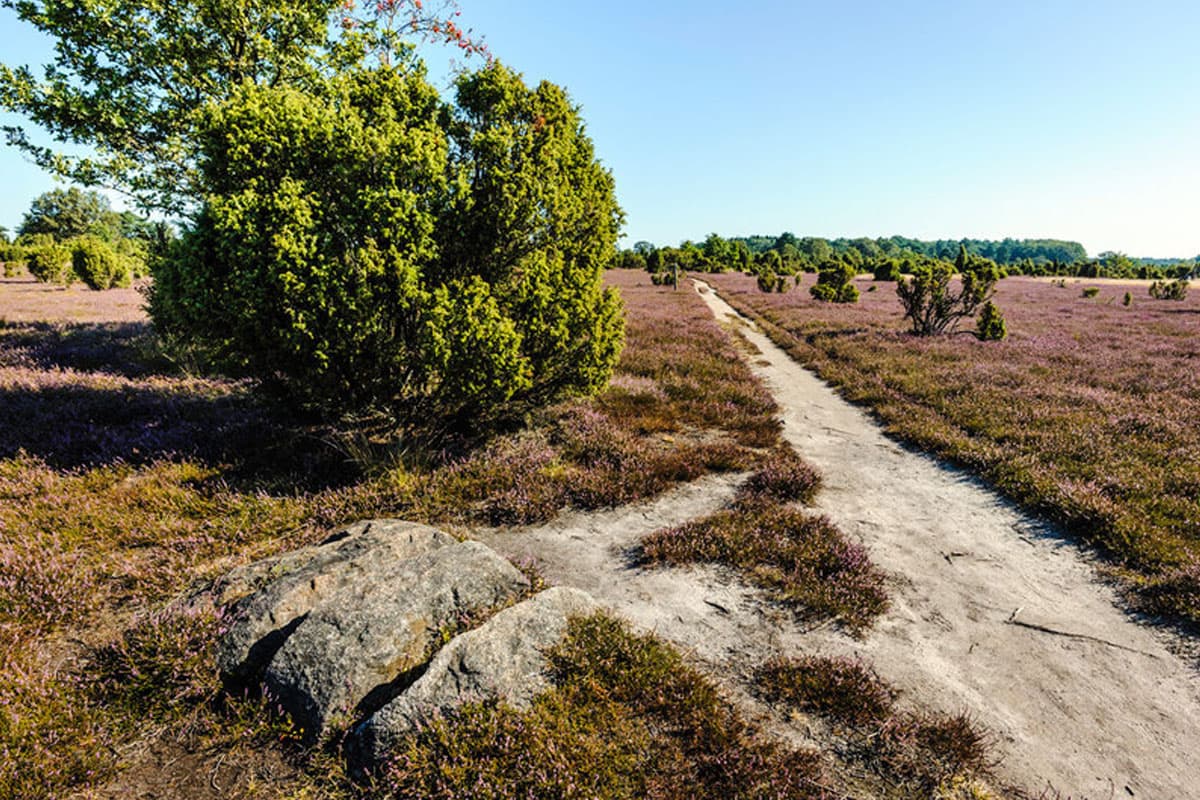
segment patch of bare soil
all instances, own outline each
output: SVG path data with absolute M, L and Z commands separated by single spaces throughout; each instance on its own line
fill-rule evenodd
M 737 325 L 760 354 L 750 359 L 755 373 L 768 385 L 783 411 L 786 439 L 826 476 L 815 506 L 869 548 L 873 561 L 894 575 L 893 607 L 861 642 L 829 628 L 808 632 L 778 624 L 775 635 L 785 653 L 859 654 L 921 705 L 949 712 L 966 711 L 998 735 L 1002 778 L 1037 790 L 1047 786 L 1072 797 L 1200 798 L 1200 681 L 1192 667 L 1170 651 L 1162 634 L 1138 624 L 1120 608 L 1115 592 L 1098 578 L 1090 558 L 1042 522 L 1024 514 L 966 474 L 896 445 L 871 419 L 790 358 L 702 283 L 698 288 L 718 318 Z

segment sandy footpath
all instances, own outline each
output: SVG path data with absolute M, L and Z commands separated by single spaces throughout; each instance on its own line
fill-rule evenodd
M 893 608 L 861 642 L 831 630 L 781 632 L 784 650 L 863 655 L 883 675 L 921 703 L 948 711 L 966 711 L 998 735 L 1002 776 L 1036 790 L 1049 786 L 1071 797 L 1200 798 L 1200 680 L 1192 667 L 1170 653 L 1157 633 L 1136 623 L 1118 608 L 1113 590 L 1098 581 L 1086 555 L 964 474 L 896 445 L 871 419 L 790 358 L 702 283 L 698 290 L 720 320 L 740 325 L 748 342 L 760 351 L 751 366 L 770 388 L 783 412 L 786 439 L 826 476 L 816 506 L 869 548 L 874 561 L 893 575 Z

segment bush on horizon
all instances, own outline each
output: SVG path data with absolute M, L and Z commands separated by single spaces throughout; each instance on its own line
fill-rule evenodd
M 297 404 L 326 418 L 381 411 L 400 428 L 433 432 L 477 430 L 569 395 L 594 391 L 606 382 L 623 346 L 623 319 L 619 296 L 601 285 L 603 267 L 612 260 L 621 217 L 610 174 L 597 161 L 577 111 L 561 88 L 546 82 L 529 89 L 519 75 L 497 63 L 458 78 L 456 104 L 443 103 L 415 59 L 399 65 L 349 70 L 310 88 L 246 86 L 204 110 L 200 165 L 205 195 L 195 226 L 183 236 L 172 256 L 157 266 L 148 308 L 168 345 L 188 348 L 229 372 L 257 377 Z

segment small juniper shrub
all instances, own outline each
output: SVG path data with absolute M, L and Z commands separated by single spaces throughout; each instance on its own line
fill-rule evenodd
M 599 613 L 572 621 L 565 641 L 549 653 L 554 688 L 537 699 L 529 710 L 521 711 L 493 703 L 469 705 L 429 724 L 400 744 L 375 781 L 374 791 L 385 797 L 478 798 L 580 797 L 681 799 L 688 798 L 821 798 L 819 758 L 807 752 L 791 750 L 764 738 L 738 716 L 707 679 L 685 664 L 679 653 L 648 634 L 633 634 L 625 623 Z
M 1150 297 L 1161 300 L 1169 300 L 1182 301 L 1186 299 L 1189 284 L 1187 280 L 1177 279 L 1176 280 L 1166 281 L 1157 280 L 1151 283 L 1149 290 Z
M 1126 291 L 1123 296 L 1122 303 L 1123 306 L 1128 307 L 1132 305 L 1133 301 L 1133 297 L 1132 292 Z
M 761 292 L 768 293 L 776 291 L 778 275 L 772 270 L 767 269 L 757 274 L 757 283 L 758 287 Z
M 987 341 L 1000 341 L 1007 337 L 1006 323 L 1002 314 L 994 303 L 989 300 L 983 307 L 977 322 L 977 335 L 980 340 Z
M 820 301 L 838 303 L 855 303 L 859 300 L 860 294 L 853 282 L 856 275 L 856 270 L 851 264 L 840 262 L 819 272 L 817 281 L 810 289 L 811 296 Z
M 1081 297 L 1086 298 L 1093 298 L 1097 296 L 1100 290 L 1099 287 L 1089 287 L 1091 286 L 1083 288 Z
M 790 446 L 783 445 L 773 449 L 753 475 L 739 489 L 739 500 L 771 500 L 784 503 L 793 502 L 811 503 L 821 485 L 821 474 L 794 451 Z
M 845 537 L 828 519 L 779 504 L 755 503 L 721 511 L 701 520 L 651 534 L 642 541 L 643 556 L 648 562 L 679 565 L 697 562 L 726 564 L 738 568 L 755 582 L 792 607 L 803 618 L 834 619 L 855 634 L 862 634 L 888 606 L 884 574 L 872 564 L 864 548 Z
M 804 656 L 799 658 L 774 658 L 760 668 L 757 675 L 757 690 L 769 701 L 783 704 L 801 711 L 815 713 L 846 725 L 862 727 L 881 722 L 891 716 L 897 692 L 880 678 L 873 669 L 859 659 Z

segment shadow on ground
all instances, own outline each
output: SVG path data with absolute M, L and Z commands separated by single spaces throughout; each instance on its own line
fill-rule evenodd
M 361 478 L 361 473 L 335 445 L 336 433 L 254 395 L 246 382 L 183 376 L 156 352 L 147 323 L 62 324 L 10 323 L 0 326 L 0 409 L 4 410 L 0 431 L 0 458 L 12 458 L 23 451 L 57 469 L 72 470 L 124 463 L 137 465 L 163 460 L 190 460 L 222 468 L 222 481 L 269 491 L 311 490 L 347 484 Z

